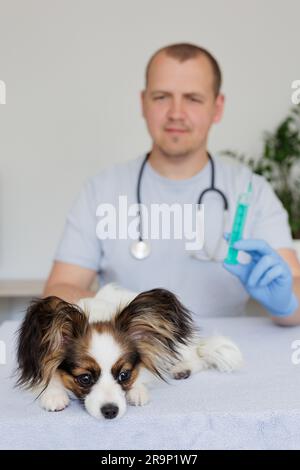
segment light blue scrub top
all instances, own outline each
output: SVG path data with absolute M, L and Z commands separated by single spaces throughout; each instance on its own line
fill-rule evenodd
M 143 260 L 137 260 L 130 253 L 131 240 L 99 240 L 96 234 L 96 226 L 100 219 L 96 215 L 98 204 L 109 203 L 118 209 L 119 195 L 127 195 L 128 205 L 136 203 L 136 191 L 138 174 L 145 154 L 137 158 L 105 169 L 87 181 L 68 214 L 64 232 L 55 255 L 55 260 L 77 265 L 97 271 L 99 275 L 100 286 L 112 281 L 118 283 L 122 286 L 137 292 L 159 287 L 167 288 L 174 292 L 187 307 L 197 316 L 236 316 L 244 313 L 248 295 L 239 281 L 224 269 L 221 262 L 209 261 L 200 261 L 190 256 L 190 252 L 185 250 L 186 239 L 151 240 L 151 255 Z M 264 239 L 275 249 L 293 247 L 291 235 L 286 212 L 267 181 L 261 176 L 253 175 L 253 193 L 244 232 L 244 238 Z M 211 169 L 209 163 L 198 173 L 191 178 L 180 180 L 171 180 L 158 174 L 147 161 L 143 174 L 141 188 L 141 201 L 149 208 L 151 203 L 184 204 L 197 203 L 200 192 L 211 185 Z M 214 157 L 216 170 L 215 185 L 226 194 L 229 204 L 229 232 L 233 220 L 238 196 L 247 189 L 250 173 L 248 167 L 237 163 L 230 163 L 220 157 Z M 223 232 L 222 224 L 223 206 L 222 199 L 215 193 L 209 193 L 204 197 L 205 239 L 209 247 L 214 247 Z M 225 242 L 220 254 L 226 257 L 227 247 Z M 240 254 L 240 261 L 246 260 L 247 256 Z

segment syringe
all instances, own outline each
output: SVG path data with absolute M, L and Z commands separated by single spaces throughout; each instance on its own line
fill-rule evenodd
M 229 241 L 229 246 L 227 256 L 224 262 L 228 264 L 239 264 L 237 259 L 238 255 L 238 250 L 233 247 L 234 243 L 242 238 L 244 228 L 248 209 L 252 192 L 252 181 L 250 181 L 248 185 L 247 192 L 240 194 L 237 205 L 231 234 Z

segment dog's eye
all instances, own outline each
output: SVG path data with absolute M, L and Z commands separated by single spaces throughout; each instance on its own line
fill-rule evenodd
M 76 382 L 77 380 L 78 384 L 84 387 L 90 386 L 91 385 L 93 381 L 92 376 L 91 374 L 82 374 L 76 377 Z
M 121 372 L 118 377 L 118 380 L 120 383 L 129 380 L 129 379 L 131 375 L 131 371 L 129 370 L 125 370 Z

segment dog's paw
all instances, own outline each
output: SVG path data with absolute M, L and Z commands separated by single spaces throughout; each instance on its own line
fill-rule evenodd
M 128 391 L 126 395 L 127 401 L 130 405 L 137 406 L 142 406 L 148 403 L 149 401 L 149 394 L 147 388 L 143 385 L 142 384 L 132 388 L 132 389 Z
M 44 409 L 48 411 L 61 411 L 67 407 L 70 401 L 68 396 L 66 392 L 63 390 L 48 390 L 46 389 L 41 396 L 39 400 L 40 406 Z
M 170 370 L 170 374 L 173 379 L 178 380 L 186 379 L 190 377 L 191 373 L 191 369 L 187 366 L 186 367 L 183 363 L 179 363 Z
M 197 349 L 198 356 L 207 363 L 208 367 L 213 367 L 217 368 L 220 372 L 230 372 L 239 369 L 243 366 L 243 358 L 241 353 L 238 347 L 229 339 L 225 337 L 221 336 L 212 336 L 199 341 Z
M 190 377 L 191 373 L 191 371 L 189 370 L 183 370 L 185 371 L 181 371 L 174 373 L 173 374 L 173 379 L 178 380 L 186 379 Z

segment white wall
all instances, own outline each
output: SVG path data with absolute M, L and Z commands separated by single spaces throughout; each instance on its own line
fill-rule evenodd
M 0 0 L 0 80 L 5 81 L 7 89 L 6 105 L 0 105 L 0 279 L 45 277 L 51 265 L 51 259 L 62 230 L 66 211 L 86 177 L 112 162 L 134 158 L 149 148 L 149 140 L 140 114 L 139 91 L 143 85 L 144 67 L 149 57 L 157 48 L 173 42 L 184 41 L 194 42 L 210 49 L 220 61 L 224 74 L 224 88 L 227 98 L 227 107 L 223 122 L 212 133 L 210 148 L 213 152 L 228 148 L 240 149 L 252 153 L 260 152 L 262 131 L 273 128 L 286 114 L 291 105 L 291 81 L 300 78 L 299 61 L 300 34 L 299 30 L 300 2 L 296 0 L 188 0 L 184 2 L 180 0 Z

